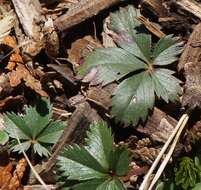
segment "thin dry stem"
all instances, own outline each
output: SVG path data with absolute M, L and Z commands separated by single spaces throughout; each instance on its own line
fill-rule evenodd
M 52 190 L 49 188 L 48 187 L 37 172 L 34 167 L 31 163 L 31 162 L 28 157 L 26 153 L 25 153 L 23 149 L 21 149 L 22 152 L 30 167 L 33 172 L 33 173 L 38 181 L 39 181 L 44 188 L 46 190 Z M 16 132 L 16 138 L 19 145 L 21 146 L 21 143 L 19 138 Z
M 148 190 L 152 190 L 152 189 L 160 177 L 166 166 L 168 162 L 172 155 L 178 141 L 181 134 L 183 130 L 186 125 L 187 122 L 189 118 L 189 116 L 187 115 L 184 120 L 180 127 L 179 131 L 178 131 L 176 136 L 172 144 L 168 153 L 160 166 L 156 174 L 153 179 L 151 184 Z
M 169 145 L 172 141 L 175 136 L 179 130 L 184 121 L 187 116 L 188 118 L 188 114 L 183 114 L 178 123 L 173 132 L 170 136 L 165 144 L 161 150 L 159 154 L 152 165 L 149 171 L 145 177 L 139 189 L 140 190 L 147 190 L 149 186 L 150 182 L 150 178 L 153 172 L 157 166 L 163 155 L 169 146 Z

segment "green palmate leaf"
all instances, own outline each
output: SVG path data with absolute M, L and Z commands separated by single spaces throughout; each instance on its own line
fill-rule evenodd
M 56 143 L 63 132 L 63 130 L 65 127 L 65 123 L 61 121 L 53 121 L 51 122 L 50 122 L 42 132 L 38 135 L 37 139 L 39 142 L 46 143 L 52 143 L 52 144 Z
M 170 70 L 166 69 L 155 69 L 151 76 L 153 81 L 154 85 L 155 92 L 158 97 L 161 98 L 167 102 L 168 102 L 168 100 L 175 102 L 174 101 L 178 100 L 179 96 L 180 93 L 181 95 L 181 89 L 180 85 L 181 81 L 176 78 L 172 75 L 174 72 Z
M 126 190 L 126 189 L 121 181 L 117 179 L 109 179 L 103 183 L 99 186 L 98 185 L 97 190 Z
M 27 127 L 28 125 L 31 131 L 32 138 L 35 139 L 40 132 L 47 126 L 51 119 L 52 115 L 52 106 L 48 100 L 44 99 L 39 99 L 33 107 L 31 106 L 27 107 L 26 109 L 26 113 L 24 116 L 24 122 L 25 120 Z M 37 127 L 36 125 L 37 123 Z
M 176 61 L 183 48 L 182 47 L 183 42 L 178 42 L 176 38 L 174 38 L 170 35 L 160 39 L 156 44 L 153 44 L 151 40 L 151 35 L 147 33 L 146 28 L 138 21 L 137 17 L 140 16 L 139 10 L 136 10 L 133 6 L 128 6 L 115 13 L 111 14 L 109 27 L 113 32 L 113 38 L 119 48 L 112 48 L 98 49 L 91 53 L 86 57 L 85 61 L 80 70 L 81 74 L 88 72 L 90 68 L 94 67 L 94 66 L 98 68 L 98 72 L 96 81 L 100 82 L 104 85 L 114 81 L 120 82 L 116 90 L 113 95 L 112 102 L 112 113 L 116 118 L 118 120 L 136 125 L 140 119 L 145 122 L 149 109 L 153 108 L 155 97 L 161 98 L 167 102 L 170 101 L 177 101 L 181 92 L 180 81 L 173 76 L 174 72 L 159 67 L 170 64 Z
M 114 165 L 114 170 L 117 176 L 123 176 L 127 174 L 129 170 L 129 164 L 131 161 L 130 156 L 129 158 L 129 153 L 127 149 L 121 147 L 117 147 L 112 157 L 117 159 L 116 160 Z
M 15 145 L 10 149 L 14 152 L 17 152 L 22 153 L 22 151 L 27 151 L 31 146 L 31 142 L 29 141 L 25 141 L 27 142 L 24 142 L 20 144 Z
M 131 6 L 127 6 L 129 7 L 123 9 L 123 8 L 118 12 L 114 13 L 110 15 L 110 27 L 117 35 L 116 37 L 115 35 L 115 40 L 120 47 L 121 47 L 130 53 L 141 59 L 145 61 L 147 61 L 150 59 L 151 37 L 150 35 L 146 33 L 146 29 L 142 28 L 142 24 L 137 20 L 137 17 L 140 16 L 140 11 Z
M 65 148 L 60 157 L 59 155 L 58 162 L 59 170 L 62 171 L 62 177 L 68 177 L 68 179 L 81 181 L 83 182 L 73 186 L 73 190 L 83 190 L 87 189 L 100 190 L 110 189 L 121 190 L 125 190 L 125 189 L 121 181 L 114 176 L 121 176 L 125 175 L 128 170 L 129 163 L 130 159 L 129 158 L 128 151 L 123 148 L 118 148 L 114 147 L 113 142 L 113 137 L 110 129 L 106 125 L 105 123 L 95 123 L 90 126 L 90 131 L 87 133 L 86 146 L 70 145 Z
M 93 179 L 79 184 L 74 186 L 73 189 L 76 190 L 87 190 L 85 189 L 90 190 L 94 190 L 98 188 L 98 186 L 99 186 L 107 180 L 107 177 L 106 179 L 102 178 L 100 179 Z
M 86 58 L 86 62 L 80 70 L 80 74 L 82 74 L 92 66 L 100 66 L 99 69 L 99 78 L 100 82 L 105 81 L 102 83 L 106 84 L 119 79 L 123 77 L 129 73 L 133 71 L 141 69 L 145 69 L 147 67 L 146 64 L 141 61 L 131 54 L 124 50 L 119 48 L 110 48 L 106 49 L 98 49 L 90 54 Z
M 113 149 L 113 141 L 114 141 L 111 130 L 107 128 L 106 124 L 104 123 L 93 123 L 90 128 L 90 132 L 88 132 L 86 142 L 88 146 L 86 146 L 87 149 L 96 160 L 100 163 L 102 167 L 106 170 L 110 169 L 109 166 L 110 155 Z M 99 125 L 98 127 L 96 126 Z
M 177 56 L 182 52 L 183 48 L 183 42 L 175 43 L 177 40 L 177 39 L 172 37 L 172 35 L 168 35 L 167 37 L 161 38 L 155 46 L 153 52 L 153 56 L 152 56 L 154 60 L 153 64 L 156 65 L 167 65 L 172 63 L 176 61 L 178 58 Z
M 15 138 L 15 140 L 17 135 L 19 138 L 20 139 L 27 140 L 29 139 L 31 135 L 30 133 L 30 129 L 28 128 L 27 127 L 23 119 L 17 115 L 13 113 L 7 113 L 4 117 L 5 126 L 6 126 L 5 130 L 9 135 L 11 138 Z
M 103 179 L 94 179 L 96 180 L 91 180 L 77 185 L 72 189 L 77 190 L 87 190 L 85 189 L 90 190 L 126 190 L 126 189 L 120 180 L 116 179 L 107 179 L 109 180 Z
M 3 145 L 4 145 L 8 142 L 9 138 L 8 134 L 2 130 L 0 130 L 0 144 Z
M 16 143 L 12 145 L 12 150 L 21 153 L 23 149 L 26 152 L 29 148 L 33 148 L 33 151 L 41 156 L 49 156 L 50 154 L 49 148 L 50 144 L 56 143 L 58 139 L 61 135 L 65 126 L 63 122 L 57 121 L 51 121 L 52 113 L 52 106 L 48 100 L 43 99 L 39 99 L 35 106 L 31 106 L 27 107 L 25 111 L 25 115 L 17 115 L 14 113 L 9 113 L 5 114 L 4 120 L 5 124 L 5 130 L 11 138 L 15 139 L 19 138 L 21 142 L 21 145 Z
M 33 146 L 34 153 L 38 153 L 39 156 L 43 156 L 43 155 L 47 157 L 51 154 L 50 153 L 49 150 L 40 144 L 39 143 L 35 143 Z
M 98 162 L 84 147 L 80 147 L 76 145 L 72 146 L 69 146 L 65 149 L 64 150 L 62 155 L 66 156 L 65 157 L 61 157 L 59 158 L 60 162 L 60 166 L 62 166 L 61 170 L 65 170 L 65 173 L 63 173 L 67 176 L 69 176 L 69 179 L 80 180 L 84 180 L 93 179 L 95 175 L 97 179 L 98 178 L 101 178 L 107 176 L 106 171 Z
M 126 79 L 119 85 L 114 93 L 115 94 L 113 98 L 112 99 L 112 114 L 116 116 L 116 118 L 125 122 L 131 121 L 135 126 L 138 122 L 139 118 L 141 118 L 145 120 L 148 113 L 149 108 L 152 108 L 154 103 L 155 98 L 154 91 L 154 86 L 150 76 L 148 72 L 144 72 L 137 74 L 127 79 Z

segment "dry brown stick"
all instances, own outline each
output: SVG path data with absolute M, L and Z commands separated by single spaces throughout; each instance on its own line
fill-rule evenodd
M 144 24 L 147 29 L 159 38 L 162 38 L 166 36 L 166 34 L 162 32 L 159 28 L 160 27 L 155 26 L 157 25 L 155 24 L 152 22 L 151 22 L 143 16 L 139 16 L 137 19 L 143 24 Z
M 121 2 L 121 0 L 84 0 L 79 3 L 74 5 L 67 13 L 57 18 L 54 23 L 55 27 L 60 31 L 63 31 L 75 25 L 80 23 L 88 18 L 92 17 L 92 16 L 96 15 L 101 11 L 117 3 Z
M 64 146 L 67 143 L 74 142 L 78 143 L 79 141 L 84 139 L 84 132 L 86 132 L 87 128 L 91 122 L 96 121 L 96 122 L 101 121 L 101 119 L 99 115 L 97 114 L 95 110 L 90 107 L 89 103 L 85 102 L 79 104 L 74 112 L 68 122 L 68 126 L 65 128 L 63 133 L 56 147 L 54 152 L 48 161 L 45 166 L 45 172 L 50 171 L 55 164 L 56 162 L 57 157 L 60 151 Z

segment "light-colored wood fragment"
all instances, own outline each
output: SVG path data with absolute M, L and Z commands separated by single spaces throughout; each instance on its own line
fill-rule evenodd
M 181 7 L 183 9 L 191 13 L 197 17 L 201 19 L 201 3 L 199 3 L 194 0 L 177 0 L 175 3 Z
M 142 24 L 144 24 L 145 27 L 151 32 L 159 38 L 162 38 L 166 36 L 166 34 L 161 31 L 157 25 L 151 22 L 143 16 L 141 16 L 137 18 Z
M 21 25 L 17 24 L 16 25 L 15 30 L 17 35 L 18 41 L 21 45 L 22 43 L 23 45 L 24 41 L 30 40 L 29 44 L 25 46 L 23 46 L 23 52 L 24 52 L 29 55 L 34 56 L 38 54 L 42 49 L 46 49 L 46 51 L 49 55 L 54 56 L 58 55 L 59 46 L 59 41 L 58 36 L 54 29 L 53 21 L 49 18 L 46 18 L 42 13 L 42 8 L 39 1 L 37 0 L 31 1 L 33 0 L 12 0 L 16 14 L 18 18 Z M 18 26 L 22 26 L 23 29 L 23 33 L 22 31 L 20 27 Z M 23 35 L 24 31 L 25 35 Z
M 40 20 L 42 15 L 40 3 L 38 0 L 33 0 L 35 1 L 29 0 L 12 0 L 15 10 L 16 13 L 23 27 L 23 29 L 26 35 L 31 38 L 40 38 L 41 34 L 40 33 L 40 29 L 38 25 L 36 23 Z

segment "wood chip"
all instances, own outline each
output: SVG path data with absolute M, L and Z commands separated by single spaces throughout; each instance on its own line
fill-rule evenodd
M 67 30 L 68 29 L 73 26 L 80 23 L 88 18 L 89 18 L 97 14 L 101 11 L 117 3 L 121 2 L 121 0 L 83 0 L 73 6 L 72 7 L 67 13 L 57 18 L 54 23 L 55 27 L 61 31 Z
M 176 126 L 177 122 L 175 119 L 167 115 L 162 111 L 155 107 L 153 112 L 151 116 L 149 116 L 145 126 L 141 126 L 137 127 L 137 131 L 138 131 L 149 136 L 150 136 L 153 141 L 161 142 L 165 143 L 170 135 L 174 129 L 174 126 Z
M 181 57 L 179 61 L 178 68 L 180 70 L 184 69 L 185 73 L 186 82 L 184 88 L 184 92 L 182 100 L 182 104 L 183 106 L 187 106 L 191 109 L 193 109 L 197 107 L 201 108 L 201 63 L 200 59 L 201 55 L 201 24 L 198 24 L 189 38 L 188 42 Z
M 190 36 L 183 52 L 180 58 L 178 66 L 178 70 L 180 71 L 185 68 L 184 67 L 186 63 L 191 63 L 189 62 L 196 63 L 200 61 L 200 59 L 199 61 L 201 54 L 201 23 L 194 28 L 194 30 Z

